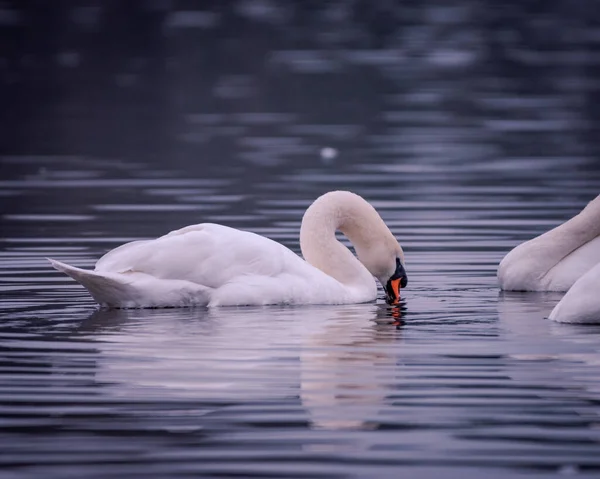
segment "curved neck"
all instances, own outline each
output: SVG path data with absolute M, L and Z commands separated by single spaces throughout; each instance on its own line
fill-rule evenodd
M 396 242 L 385 224 L 373 207 L 358 195 L 343 191 L 334 191 L 319 197 L 306 211 L 303 218 L 300 233 L 300 244 L 302 253 L 306 261 L 343 284 L 350 286 L 367 285 L 375 285 L 372 273 L 335 237 L 336 230 L 342 232 L 353 245 L 359 258 L 369 253 L 373 246 L 382 243 L 382 234 L 385 241 L 386 233 Z
M 559 226 L 524 244 L 522 253 L 530 259 L 534 259 L 541 268 L 544 275 L 568 255 L 600 235 L 600 195 L 592 201 L 577 215 Z

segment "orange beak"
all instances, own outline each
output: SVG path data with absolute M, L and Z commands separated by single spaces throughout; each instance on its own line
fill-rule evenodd
M 389 301 L 390 299 L 389 304 L 393 305 L 397 305 L 400 301 L 401 279 L 399 278 L 400 279 L 395 279 L 390 281 L 391 290 L 392 290 L 394 296 L 392 299 L 391 295 L 390 294 Z

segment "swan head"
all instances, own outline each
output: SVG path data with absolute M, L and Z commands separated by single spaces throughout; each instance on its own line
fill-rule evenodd
M 391 236 L 390 241 L 383 241 L 375 247 L 366 248 L 357 248 L 357 255 L 359 259 L 374 277 L 378 279 L 384 290 L 386 295 L 386 302 L 391 305 L 397 305 L 401 299 L 399 291 L 407 286 L 408 280 L 404 264 L 404 255 L 402 249 L 395 239 Z
M 393 274 L 389 278 L 385 284 L 380 280 L 384 286 L 384 289 L 386 293 L 386 302 L 391 305 L 399 304 L 400 298 L 400 289 L 406 287 L 408 281 L 406 272 L 400 258 L 396 257 L 396 267 Z

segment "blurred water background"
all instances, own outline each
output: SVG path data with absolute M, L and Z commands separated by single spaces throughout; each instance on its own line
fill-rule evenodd
M 545 318 L 562 294 L 500 294 L 495 281 L 496 264 L 511 247 L 568 219 L 600 192 L 599 126 L 600 10 L 594 0 L 499 1 L 290 1 L 65 0 L 53 2 L 0 1 L 0 477 L 264 477 L 285 478 L 398 477 L 596 477 L 600 472 L 600 328 L 553 324 Z M 409 279 L 399 328 L 381 296 L 377 303 L 351 306 L 98 311 L 83 289 L 49 268 L 47 256 L 85 267 L 124 241 L 157 236 L 190 223 L 217 222 L 263 234 L 299 252 L 298 234 L 302 212 L 316 196 L 333 189 L 351 189 L 373 202 L 405 249 Z

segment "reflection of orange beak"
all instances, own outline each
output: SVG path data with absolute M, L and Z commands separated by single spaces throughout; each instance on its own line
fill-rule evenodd
M 400 301 L 401 279 L 394 279 L 396 280 L 391 280 L 390 283 L 392 289 L 395 297 L 390 303 L 391 305 L 395 305 L 399 303 Z

